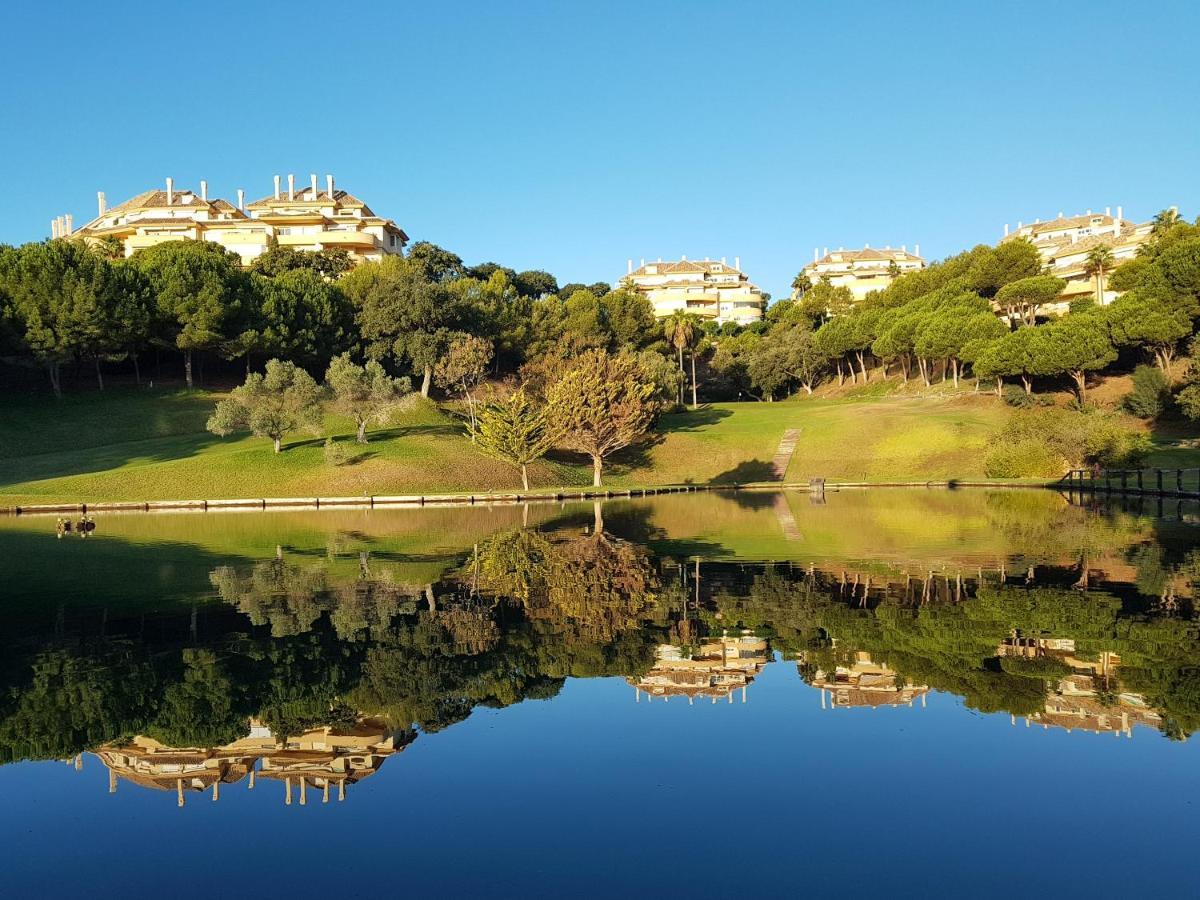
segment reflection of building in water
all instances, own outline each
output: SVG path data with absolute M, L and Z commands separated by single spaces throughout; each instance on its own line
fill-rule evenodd
M 851 665 L 838 665 L 831 673 L 817 668 L 809 684 L 821 691 L 821 708 L 855 707 L 910 706 L 919 697 L 923 708 L 928 686 L 906 684 L 896 671 L 881 663 L 874 662 L 868 652 L 856 651 Z
M 631 682 L 635 687 L 636 698 L 640 702 L 643 692 L 649 701 L 657 697 L 686 696 L 690 704 L 697 697 L 711 697 L 713 702 L 725 696 L 732 702 L 734 690 L 742 688 L 742 701 L 746 700 L 746 689 L 768 661 L 768 645 L 764 639 L 748 633 L 742 635 L 703 639 L 701 644 L 689 651 L 674 645 L 664 644 L 657 648 L 655 666 L 641 678 Z
M 1023 718 L 1027 727 L 1036 724 L 1065 728 L 1069 732 L 1079 730 L 1132 737 L 1132 728 L 1137 725 L 1159 728 L 1162 717 L 1148 705 L 1141 694 L 1120 691 L 1116 674 L 1121 662 L 1119 654 L 1108 651 L 1101 651 L 1094 660 L 1077 657 L 1075 640 L 1062 638 L 1026 638 L 1015 634 L 997 647 L 997 655 L 1003 659 L 1044 661 L 1055 666 L 1052 677 L 1058 681 L 1048 695 L 1043 711 Z M 1016 725 L 1016 716 L 1010 719 Z
M 376 772 L 388 757 L 403 749 L 413 739 L 404 732 L 395 732 L 377 720 L 363 719 L 350 726 L 324 726 L 278 742 L 269 729 L 252 719 L 248 736 L 216 748 L 179 748 L 166 746 L 150 737 L 138 736 L 127 743 L 107 745 L 94 752 L 109 770 L 109 792 L 115 794 L 119 779 L 155 790 L 175 790 L 179 807 L 184 805 L 186 792 L 211 791 L 214 802 L 219 799 L 221 785 L 246 780 L 249 789 L 255 788 L 256 776 L 283 782 L 285 804 L 292 804 L 294 790 L 303 806 L 309 787 L 322 791 L 322 802 L 328 802 L 331 788 L 336 789 L 338 800 L 344 800 L 347 787 Z

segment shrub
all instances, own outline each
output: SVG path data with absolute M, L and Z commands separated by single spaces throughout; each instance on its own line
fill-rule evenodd
M 1170 396 L 1168 380 L 1158 366 L 1140 365 L 1134 370 L 1132 390 L 1122 400 L 1123 407 L 1132 414 L 1144 419 L 1151 419 L 1160 415 L 1165 408 Z
M 332 467 L 337 467 L 342 465 L 346 462 L 348 454 L 344 446 L 336 441 L 332 437 L 328 437 L 324 444 L 324 457 L 326 464 Z
M 1096 410 L 1032 409 L 1016 413 L 1001 431 L 985 462 L 985 470 L 990 477 L 1044 477 L 1061 473 L 1065 468 L 1094 464 L 1110 467 L 1137 467 L 1152 448 L 1149 437 L 1118 416 Z
M 1043 442 L 1029 439 L 1013 443 L 1003 442 L 992 448 L 985 459 L 985 471 L 988 477 L 997 478 L 1051 477 L 1061 474 L 1064 468 L 1064 460 Z
M 1024 658 L 1020 657 L 1001 657 L 1000 666 L 1005 673 L 1015 676 L 1045 680 L 1057 680 L 1071 674 L 1071 669 L 1064 663 L 1059 660 L 1049 657 Z
M 1002 398 L 1007 405 L 1017 408 L 1026 409 L 1035 406 L 1037 402 L 1034 396 L 1026 392 L 1021 386 L 1013 384 L 1006 384 L 1002 390 Z

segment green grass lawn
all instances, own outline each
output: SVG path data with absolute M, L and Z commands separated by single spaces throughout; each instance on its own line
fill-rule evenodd
M 293 435 L 277 456 L 267 440 L 247 436 L 218 438 L 203 428 L 219 393 L 129 389 L 74 395 L 56 403 L 47 399 L 6 399 L 0 422 L 0 506 L 47 502 L 291 496 L 353 496 L 471 491 L 513 491 L 520 482 L 511 468 L 477 453 L 454 417 L 426 402 L 372 433 L 368 446 L 353 444 L 351 423 L 330 416 L 325 429 L 345 443 L 350 459 L 336 468 L 325 463 L 322 436 Z M 785 402 L 713 404 L 664 417 L 650 443 L 614 458 L 605 470 L 605 484 L 615 487 L 686 483 L 767 481 L 770 464 L 783 433 L 793 427 L 801 433 L 786 478 L 793 482 L 821 476 L 833 481 L 983 479 L 986 450 L 1010 411 L 993 397 L 961 394 L 912 397 L 801 398 Z M 535 488 L 590 485 L 588 461 L 563 455 L 536 464 L 531 473 Z M 1181 451 L 1162 451 L 1177 459 Z

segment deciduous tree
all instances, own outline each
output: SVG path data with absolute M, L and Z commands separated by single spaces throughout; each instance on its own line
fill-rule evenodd
M 371 421 L 382 423 L 402 404 L 411 391 L 411 383 L 408 378 L 394 378 L 388 375 L 378 361 L 370 360 L 363 366 L 355 364 L 347 353 L 332 359 L 325 376 L 325 382 L 332 391 L 335 408 L 352 419 L 356 427 L 356 442 L 367 443 L 366 428 Z

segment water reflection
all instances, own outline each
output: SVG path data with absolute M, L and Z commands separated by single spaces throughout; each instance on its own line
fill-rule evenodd
M 1200 638 L 1194 602 L 1200 567 L 1193 524 L 1072 506 L 1050 493 L 921 493 L 882 502 L 864 495 L 831 497 L 824 507 L 785 495 L 749 500 L 692 497 L 505 512 L 422 513 L 111 519 L 92 541 L 66 544 L 23 523 L 5 523 L 0 538 L 14 564 L 0 667 L 0 759 L 100 759 L 110 772 L 110 791 L 123 783 L 186 795 L 264 779 L 281 782 L 283 802 L 338 799 L 417 737 L 453 726 L 477 709 L 555 697 L 569 678 L 620 677 L 634 688 L 635 702 L 745 702 L 767 666 L 796 667 L 796 687 L 828 711 L 925 707 L 936 699 L 1007 716 L 1014 724 L 1130 736 L 1138 725 L 1182 741 L 1200 727 Z

